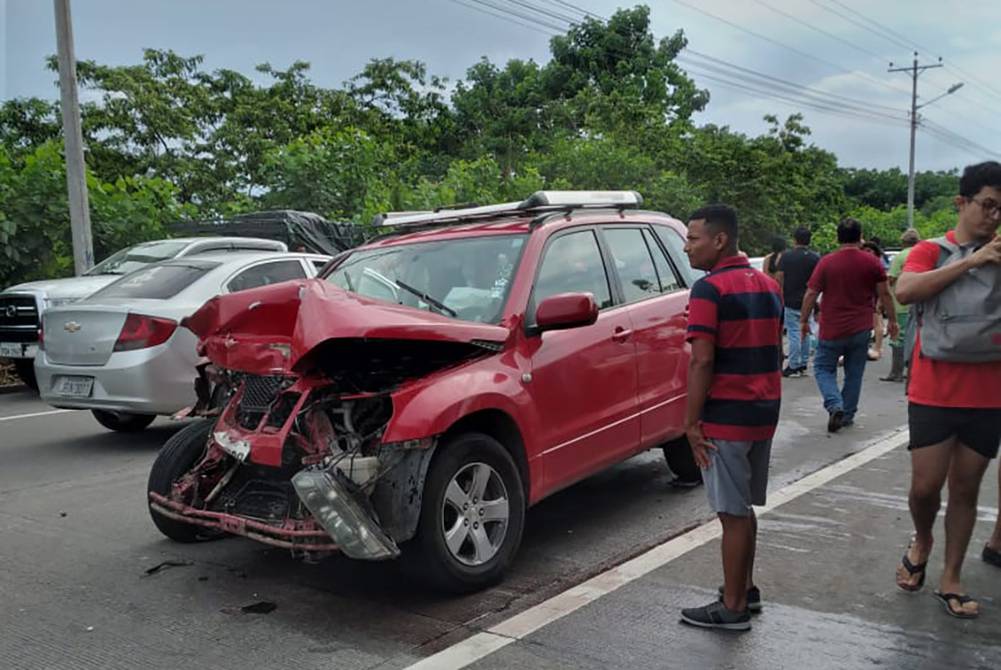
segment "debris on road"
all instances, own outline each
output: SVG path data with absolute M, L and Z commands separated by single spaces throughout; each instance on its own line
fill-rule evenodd
M 232 615 L 253 614 L 268 614 L 277 609 L 277 604 L 270 601 L 260 601 L 255 603 L 239 607 L 231 607 L 223 608 L 221 612 Z
M 174 567 L 186 567 L 195 565 L 193 561 L 179 560 L 168 560 L 163 562 L 146 570 L 145 575 L 150 576 L 156 574 L 164 570 Z

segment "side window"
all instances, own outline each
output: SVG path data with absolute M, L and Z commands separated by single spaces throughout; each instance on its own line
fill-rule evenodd
M 227 288 L 230 292 L 240 291 L 290 280 L 306 278 L 305 271 L 298 260 L 284 260 L 256 265 L 241 272 L 228 283 Z
M 316 272 L 318 273 L 327 265 L 329 261 L 327 260 L 313 259 L 309 259 L 313 266 Z
M 645 241 L 642 228 L 617 228 L 605 228 L 603 232 L 608 244 L 621 282 L 625 300 L 628 303 L 644 299 L 660 293 L 660 285 L 652 257 Z
M 655 225 L 654 229 L 668 251 L 670 257 L 681 274 L 687 286 L 691 287 L 697 279 L 701 278 L 705 274 L 703 271 L 692 268 L 687 256 L 684 251 L 685 240 L 675 229 L 664 226 Z
M 542 261 L 534 291 L 533 303 L 537 306 L 548 297 L 562 293 L 579 292 L 592 293 L 600 309 L 612 306 L 611 295 L 607 277 L 597 240 L 593 231 L 586 230 L 557 237 L 549 246 Z
M 681 285 L 663 250 L 652 234 L 649 230 L 644 230 L 644 238 L 653 257 L 655 267 L 660 283 L 660 289 L 662 293 L 669 293 L 680 289 Z

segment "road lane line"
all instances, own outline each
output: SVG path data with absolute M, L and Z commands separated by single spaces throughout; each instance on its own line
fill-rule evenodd
M 17 419 L 31 418 L 35 417 L 52 415 L 77 411 L 77 410 L 56 409 L 48 411 L 24 414 L 5 417 L 0 417 L 0 422 L 9 421 Z
M 714 519 L 672 539 L 518 614 L 410 666 L 406 670 L 457 670 L 468 666 L 562 618 L 660 567 L 721 536 L 720 524 Z M 907 443 L 909 434 L 903 427 L 857 452 L 770 494 L 768 504 L 757 509 L 758 516 L 765 514 L 822 486 L 837 478 L 874 460 Z

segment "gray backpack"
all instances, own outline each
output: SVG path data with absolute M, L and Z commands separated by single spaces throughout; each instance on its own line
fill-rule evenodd
M 913 306 L 907 337 L 908 360 L 913 346 L 915 331 L 920 333 L 921 355 L 932 360 L 953 362 L 976 363 L 1001 360 L 1001 265 L 990 263 L 968 271 L 932 299 Z M 978 247 L 972 244 L 956 245 L 943 236 L 930 241 L 941 247 L 937 267 L 942 267 L 970 256 Z

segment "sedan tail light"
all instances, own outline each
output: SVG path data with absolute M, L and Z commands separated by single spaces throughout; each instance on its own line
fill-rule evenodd
M 152 347 L 166 342 L 176 329 L 177 323 L 173 320 L 147 316 L 138 314 L 129 313 L 114 347 L 114 351 L 128 351 Z

